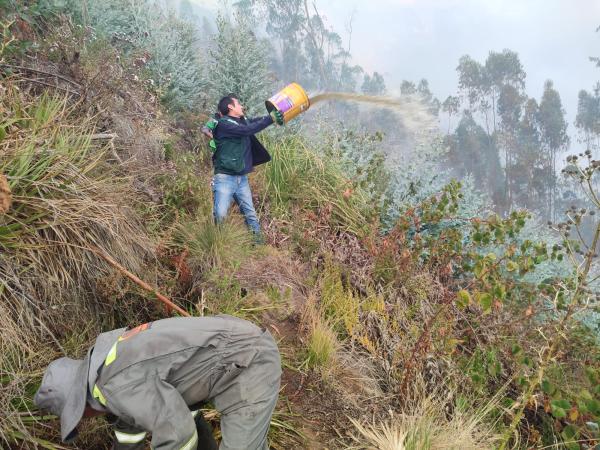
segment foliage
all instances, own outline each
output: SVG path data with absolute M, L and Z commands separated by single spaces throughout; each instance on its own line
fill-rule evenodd
M 177 225 L 176 239 L 189 253 L 190 261 L 195 272 L 199 275 L 212 269 L 230 270 L 240 264 L 248 253 L 253 239 L 242 225 L 229 222 L 221 224 L 215 224 L 211 216 L 200 216 L 193 220 L 186 220 Z
M 403 156 L 391 166 L 391 173 L 390 184 L 385 194 L 385 198 L 381 221 L 385 230 L 389 230 L 407 209 L 441 190 L 452 178 L 450 173 L 442 168 L 440 162 L 447 149 L 439 138 L 435 137 L 426 139 L 418 145 L 414 152 Z M 486 201 L 477 182 L 465 176 L 464 194 L 472 201 L 459 203 L 460 216 L 466 218 L 477 216 L 484 212 Z
M 237 94 L 251 116 L 260 112 L 264 112 L 264 100 L 270 96 L 272 89 L 272 83 L 271 76 L 268 70 L 265 42 L 260 40 L 255 36 L 247 17 L 236 14 L 233 21 L 229 20 L 222 16 L 217 17 L 217 33 L 214 38 L 212 47 L 209 51 L 211 59 L 207 77 L 207 84 L 211 101 L 216 105 L 220 98 L 230 93 Z
M 594 278 L 592 261 L 597 242 L 580 243 L 573 239 L 586 211 L 570 210 L 568 221 L 558 224 L 557 228 L 565 236 L 560 245 L 531 241 L 520 237 L 527 220 L 527 212 L 515 212 L 505 219 L 493 215 L 485 219 L 474 218 L 464 222 L 456 221 L 461 196 L 458 184 L 452 183 L 439 194 L 431 197 L 405 213 L 380 245 L 373 249 L 377 261 L 385 262 L 378 269 L 382 282 L 404 286 L 413 274 L 425 271 L 436 276 L 443 288 L 437 295 L 437 304 L 426 320 L 420 333 L 412 337 L 412 350 L 389 361 L 403 367 L 399 392 L 403 392 L 423 366 L 429 352 L 454 352 L 458 342 L 465 352 L 476 354 L 465 368 L 475 388 L 493 391 L 500 377 L 511 372 L 521 393 L 511 404 L 511 422 L 503 442 L 507 443 L 529 405 L 532 397 L 541 394 L 543 376 L 560 354 L 564 364 L 576 366 L 589 358 L 579 354 L 579 345 L 594 349 L 597 344 L 579 320 L 598 308 L 595 294 L 584 280 Z M 568 257 L 573 261 L 576 271 L 572 276 L 564 274 L 564 270 L 549 277 L 540 276 L 530 277 L 539 267 L 552 261 L 563 261 Z M 472 317 L 469 321 L 471 333 L 448 333 L 448 313 L 455 307 Z M 597 167 L 591 162 L 589 167 L 576 170 L 568 165 L 567 169 L 586 187 Z M 572 420 L 578 419 L 580 425 L 569 428 L 569 436 L 592 438 L 591 434 L 582 427 L 580 412 L 573 412 Z M 522 316 L 536 327 L 522 328 L 517 322 L 510 325 L 503 319 L 503 309 L 510 318 Z M 566 386 L 582 385 L 582 377 L 572 373 Z M 579 398 L 580 402 L 591 401 L 587 393 L 581 398 L 575 389 L 561 393 Z M 487 336 L 493 343 L 489 348 L 477 342 L 475 336 Z M 502 330 L 507 339 L 492 338 L 487 334 L 495 329 Z M 592 353 L 590 365 L 597 365 L 596 353 Z M 582 253 L 583 261 L 577 262 L 576 252 Z
M 269 144 L 272 160 L 262 171 L 265 181 L 265 190 L 271 202 L 272 211 L 279 214 L 299 210 L 313 215 L 317 213 L 321 215 L 321 219 L 329 223 L 332 228 L 342 231 L 347 231 L 357 235 L 363 234 L 368 223 L 370 206 L 365 193 L 344 176 L 336 161 L 318 156 L 307 147 L 306 142 L 300 136 L 291 136 Z
M 88 329 L 102 323 L 115 324 L 111 303 L 99 304 L 102 294 L 100 279 L 109 273 L 107 266 L 94 255 L 93 249 L 98 248 L 116 257 L 131 270 L 138 270 L 147 253 L 148 239 L 128 205 L 132 203 L 128 182 L 109 170 L 105 161 L 105 149 L 92 141 L 93 123 L 71 106 L 68 98 L 47 94 L 40 97 L 31 97 L 7 83 L 4 97 L 0 99 L 0 128 L 3 132 L 0 141 L 0 173 L 5 175 L 12 194 L 12 205 L 0 215 L 0 302 L 2 306 L 0 380 L 3 390 L 1 401 L 4 413 L 0 425 L 0 440 L 11 441 L 16 438 L 41 445 L 45 441 L 36 437 L 32 430 L 44 417 L 30 416 L 32 395 L 41 374 L 40 368 L 56 353 L 46 342 L 64 342 L 75 333 L 81 340 L 86 338 Z M 132 320 L 148 311 L 139 305 L 130 312 L 124 302 L 121 309 Z
M 307 0 L 296 0 L 284 2 L 277 0 L 260 0 L 257 14 L 267 18 L 267 31 L 274 46 L 273 66 L 284 83 L 294 80 L 307 89 L 343 91 L 354 91 L 359 77 L 364 72 L 360 66 L 351 64 L 350 48 L 345 49 L 340 35 L 326 25 L 325 21 L 314 4 L 310 5 Z M 377 73 L 376 84 L 379 90 L 383 85 L 383 77 Z
M 324 155 L 328 161 L 335 161 L 340 167 L 346 177 L 369 197 L 369 203 L 375 207 L 381 207 L 384 195 L 388 188 L 391 175 L 389 170 L 386 166 L 386 159 L 384 153 L 378 149 L 384 136 L 379 132 L 373 134 L 357 132 L 341 123 L 334 124 L 337 126 L 321 126 L 311 142 L 315 149 Z
M 126 2 L 115 0 L 92 0 L 84 3 L 76 2 L 68 5 L 73 15 L 89 22 L 95 32 L 109 39 L 134 59 L 136 63 L 147 70 L 147 76 L 155 86 L 156 90 L 167 107 L 174 110 L 193 109 L 197 107 L 203 85 L 203 76 L 195 45 L 196 33 L 191 23 L 178 19 L 174 12 L 165 9 L 162 3 L 151 0 L 134 0 Z

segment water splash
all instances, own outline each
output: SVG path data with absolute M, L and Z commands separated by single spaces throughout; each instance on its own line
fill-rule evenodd
M 313 96 L 309 100 L 311 106 L 322 101 L 333 100 L 340 100 L 371 104 L 388 108 L 396 112 L 404 125 L 410 130 L 429 130 L 436 127 L 436 120 L 434 116 L 423 102 L 421 98 L 417 96 L 404 96 L 396 98 L 392 97 L 372 96 L 350 93 L 327 92 Z

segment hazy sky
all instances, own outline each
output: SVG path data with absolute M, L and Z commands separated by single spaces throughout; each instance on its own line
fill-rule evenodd
M 389 91 L 397 90 L 402 79 L 417 81 L 422 78 L 428 79 L 433 92 L 442 102 L 448 95 L 456 93 L 457 85 L 456 67 L 460 56 L 467 54 L 483 63 L 490 50 L 500 51 L 505 48 L 517 51 L 527 74 L 526 82 L 528 94 L 539 100 L 545 79 L 552 79 L 561 95 L 568 117 L 570 134 L 574 133 L 573 123 L 577 106 L 577 95 L 580 89 L 591 89 L 594 83 L 600 80 L 600 69 L 588 60 L 589 56 L 600 56 L 600 32 L 594 32 L 600 24 L 600 0 L 316 0 L 316 5 L 329 24 L 344 38 L 344 47 L 348 42 L 348 24 L 353 11 L 351 51 L 355 62 L 369 70 L 383 72 Z M 192 0 L 196 3 L 214 7 L 220 3 L 213 0 Z
M 600 32 L 594 32 L 600 24 L 600 0 L 326 0 L 317 0 L 317 6 L 327 18 L 329 24 L 347 39 L 348 24 L 353 10 L 351 51 L 356 62 L 369 69 L 383 72 L 389 89 L 397 89 L 402 79 L 417 81 L 421 78 L 427 78 L 434 93 L 442 102 L 447 95 L 457 92 L 456 67 L 460 56 L 467 54 L 483 63 L 490 50 L 500 51 L 505 48 L 517 51 L 527 74 L 527 92 L 539 100 L 545 79 L 552 79 L 561 95 L 571 125 L 576 114 L 577 96 L 580 89 L 591 89 L 593 84 L 600 80 L 600 69 L 588 60 L 588 56 L 600 56 Z

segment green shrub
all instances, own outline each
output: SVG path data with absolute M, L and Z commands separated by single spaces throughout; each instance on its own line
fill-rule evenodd
M 304 140 L 298 135 L 267 143 L 273 160 L 262 169 L 261 173 L 264 178 L 265 195 L 269 198 L 272 212 L 280 216 L 289 218 L 293 213 L 297 220 L 296 211 L 302 211 L 309 220 L 326 222 L 335 230 L 348 232 L 358 235 L 364 235 L 372 218 L 372 208 L 364 192 L 343 175 L 335 161 L 321 158 L 307 146 Z
M 217 269 L 221 271 L 230 270 L 240 264 L 249 254 L 252 244 L 252 237 L 250 233 L 243 225 L 229 221 L 219 224 L 215 224 L 211 216 L 205 216 L 190 220 L 185 220 L 177 225 L 175 240 L 189 251 L 190 262 L 194 270 L 205 273 L 213 269 Z
M 327 371 L 331 366 L 334 361 L 339 344 L 335 333 L 330 325 L 324 319 L 315 319 L 311 326 L 308 338 L 307 351 L 306 359 L 304 363 L 306 367 L 313 369 L 319 369 Z
M 343 286 L 341 274 L 339 268 L 330 260 L 326 260 L 325 267 L 322 276 L 321 285 L 321 301 L 320 306 L 323 316 L 331 325 L 340 337 L 352 336 L 359 319 L 359 301 L 349 288 L 348 289 Z

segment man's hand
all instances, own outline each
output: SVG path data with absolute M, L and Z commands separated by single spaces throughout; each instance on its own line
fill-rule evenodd
M 212 118 L 208 120 L 206 124 L 202 127 L 201 132 L 210 139 L 213 139 L 213 131 L 215 128 L 217 124 L 217 120 L 213 118 Z
M 283 125 L 284 123 L 283 116 L 281 112 L 277 110 L 274 110 L 270 112 L 270 115 L 274 123 L 278 125 Z

